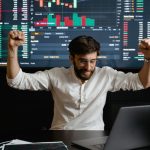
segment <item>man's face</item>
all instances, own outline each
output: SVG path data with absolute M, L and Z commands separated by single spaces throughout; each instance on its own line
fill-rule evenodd
M 95 52 L 93 53 L 92 53 L 84 55 L 77 55 L 73 56 L 75 57 L 71 56 L 71 60 L 74 66 L 75 73 L 78 78 L 81 79 L 82 83 L 83 82 L 86 80 L 90 79 L 90 78 L 92 75 L 95 69 L 97 57 L 97 53 Z

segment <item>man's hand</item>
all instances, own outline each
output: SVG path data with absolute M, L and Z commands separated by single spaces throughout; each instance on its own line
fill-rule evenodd
M 146 88 L 150 87 L 150 39 L 147 38 L 142 40 L 141 41 L 139 45 L 139 48 L 144 55 L 144 64 L 142 68 L 139 73 L 139 78 L 144 87 L 145 88 Z
M 139 44 L 139 48 L 144 55 L 145 58 L 150 59 L 150 39 L 145 39 L 141 40 L 141 42 Z
M 8 37 L 8 51 L 7 66 L 7 77 L 12 79 L 15 78 L 18 73 L 20 69 L 20 67 L 18 61 L 18 47 L 24 43 L 25 41 L 25 37 L 23 32 L 21 31 L 15 30 L 13 30 L 9 32 Z
M 8 46 L 9 50 L 14 50 L 18 48 L 18 46 L 22 45 L 25 41 L 25 37 L 23 32 L 18 30 L 13 30 L 9 32 L 8 39 Z

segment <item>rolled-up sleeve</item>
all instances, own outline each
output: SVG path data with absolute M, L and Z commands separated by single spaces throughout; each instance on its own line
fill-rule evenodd
M 11 87 L 15 87 L 15 85 L 19 85 L 18 84 L 21 80 L 22 74 L 22 70 L 21 68 L 15 78 L 11 79 L 6 76 L 7 84 Z
M 32 73 L 26 73 L 22 71 L 22 70 L 21 68 L 15 78 L 11 79 L 10 79 L 7 77 L 6 77 L 8 85 L 11 87 L 23 90 L 47 90 L 47 91 L 52 87 L 50 87 L 51 85 L 49 77 L 49 74 L 47 70 L 43 71 L 39 71 L 31 74 Z
M 131 90 L 135 91 L 136 90 L 140 90 L 144 88 L 139 78 L 139 77 L 138 73 L 132 73 L 130 72 L 125 74 L 125 73 L 118 71 L 116 75 L 116 78 L 114 84 L 114 91 L 116 91 L 120 89 L 125 90 Z

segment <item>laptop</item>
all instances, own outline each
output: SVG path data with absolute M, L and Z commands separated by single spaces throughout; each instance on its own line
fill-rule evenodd
M 133 150 L 137 149 L 142 150 L 150 149 L 150 105 L 141 105 L 139 106 L 138 106 L 121 107 L 116 118 L 110 133 L 109 136 L 101 137 L 90 138 L 81 140 L 72 141 L 72 144 L 81 147 L 81 149 L 96 150 L 129 150 Z

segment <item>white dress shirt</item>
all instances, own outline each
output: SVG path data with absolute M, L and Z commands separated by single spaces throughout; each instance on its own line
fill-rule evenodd
M 139 90 L 144 88 L 140 81 L 137 73 L 128 73 L 126 74 L 122 72 L 113 69 L 109 67 L 105 67 L 101 68 L 96 67 L 94 72 L 90 79 L 83 84 L 81 82 L 76 76 L 74 72 L 74 67 L 66 68 L 61 68 L 55 68 L 48 70 L 43 71 L 39 71 L 35 73 L 24 73 L 21 69 L 17 75 L 14 79 L 7 79 L 9 86 L 19 89 L 26 90 L 24 89 L 33 90 L 44 90 L 51 91 L 54 101 L 54 115 L 52 124 L 51 129 L 72 130 L 104 130 L 103 113 L 103 108 L 105 104 L 106 100 L 107 92 L 110 91 L 116 91 L 121 89 L 126 90 Z

